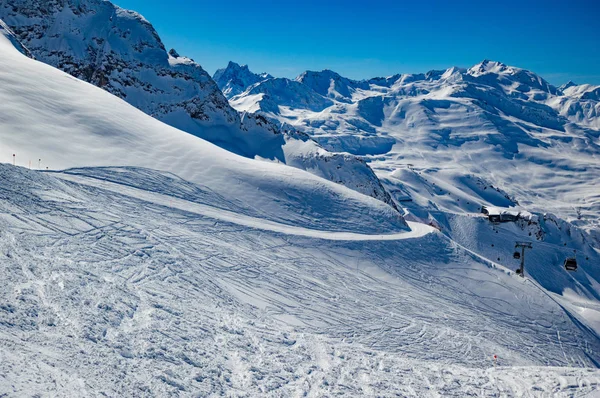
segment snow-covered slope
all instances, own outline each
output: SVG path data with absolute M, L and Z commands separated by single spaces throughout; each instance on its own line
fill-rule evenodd
M 308 133 L 324 147 L 332 151 L 344 151 L 364 157 L 399 202 L 411 199 L 419 204 L 422 216 L 435 217 L 435 212 L 468 213 L 483 204 L 493 205 L 482 188 L 498 189 L 529 210 L 554 213 L 592 232 L 600 228 L 600 125 L 600 107 L 596 87 L 571 85 L 558 89 L 530 71 L 486 60 L 468 69 L 455 68 L 423 74 L 401 75 L 358 82 L 344 78 L 331 71 L 307 72 L 295 79 L 306 87 L 287 91 L 287 97 L 270 95 L 270 79 L 257 84 L 229 101 L 234 107 L 254 111 Z M 331 101 L 331 105 L 323 108 L 304 104 L 293 95 L 310 96 L 304 92 L 310 91 L 311 104 L 324 100 Z M 474 192 L 467 182 L 480 179 L 482 189 Z M 433 181 L 445 189 L 431 191 L 429 181 Z
M 0 33 L 5 39 L 9 40 L 13 47 L 26 56 L 33 58 L 31 53 L 21 42 L 14 33 L 4 22 L 0 20 Z
M 3 153 L 0 165 L 0 338 L 0 396 L 200 396 L 422 396 L 594 394 L 600 385 L 598 323 L 599 271 L 583 261 L 577 275 L 569 275 L 557 263 L 567 229 L 538 224 L 547 236 L 544 246 L 536 249 L 526 271 L 536 279 L 522 279 L 489 257 L 504 255 L 508 244 L 527 235 L 529 225 L 491 226 L 479 217 L 448 218 L 455 240 L 424 224 L 406 223 L 398 213 L 382 202 L 293 167 L 241 157 L 160 122 L 109 93 L 20 53 L 0 30 L 0 143 Z M 567 233 L 593 265 L 600 257 L 574 228 Z M 499 248 L 475 247 L 496 238 Z M 31 168 L 72 169 L 45 173 L 27 169 Z M 489 200 L 502 201 L 501 195 L 492 193 Z
M 329 195 L 343 209 L 347 209 L 350 202 L 373 208 L 374 214 L 364 218 L 366 229 L 378 228 L 376 218 L 392 229 L 403 228 L 405 224 L 399 214 L 390 207 L 376 200 L 298 169 L 275 163 L 252 160 L 233 154 L 203 140 L 161 123 L 108 93 L 49 66 L 25 57 L 14 48 L 6 36 L 1 35 L 0 73 L 2 78 L 0 93 L 4 116 L 0 122 L 0 144 L 4 151 L 0 157 L 0 161 L 11 162 L 14 153 L 17 165 L 37 167 L 40 158 L 42 168 L 59 169 L 84 166 L 140 166 L 173 172 L 188 180 L 205 184 L 224 196 L 244 203 L 272 217 L 289 217 L 301 220 L 306 209 L 325 199 Z M 335 204 L 321 215 L 324 220 L 334 215 Z M 311 224 L 318 222 L 313 214 L 305 221 Z M 329 158 L 332 170 L 341 167 Z M 346 215 L 340 215 L 340 227 L 345 223 Z M 298 206 L 288 208 L 294 200 Z
M 57 1 L 29 0 L 0 0 L 0 16 L 14 31 L 17 37 L 30 49 L 37 59 L 63 70 L 73 76 L 102 88 L 126 101 L 146 113 L 174 127 L 205 139 L 242 156 L 280 162 L 306 170 L 393 205 L 388 194 L 366 163 L 354 157 L 329 153 L 305 135 L 296 132 L 290 127 L 283 129 L 277 124 L 252 114 L 240 114 L 231 107 L 217 85 L 198 63 L 180 55 L 174 50 L 167 52 L 159 36 L 150 23 L 137 13 L 122 9 L 105 0 L 73 0 Z M 246 68 L 247 76 L 253 76 Z
M 356 234 L 339 239 L 339 234 L 277 222 L 260 222 L 253 210 L 213 192 L 212 186 L 191 183 L 167 173 L 135 168 L 85 168 L 51 175 L 0 164 L 0 251 L 3 282 L 0 288 L 0 392 L 18 396 L 48 395 L 59 396 L 195 396 L 199 395 L 260 396 L 332 395 L 421 397 L 507 394 L 532 396 L 556 394 L 571 396 L 599 391 L 600 371 L 580 367 L 595 366 L 600 350 L 599 339 L 538 286 L 490 265 L 438 234 L 399 234 L 392 240 L 377 241 L 382 235 Z M 498 368 L 494 368 L 493 355 L 498 355 Z
M 570 81 L 571 84 L 563 88 L 563 92 L 566 96 L 575 98 L 583 100 L 589 100 L 600 101 L 600 86 L 595 86 L 587 84 L 580 85 L 576 85 Z

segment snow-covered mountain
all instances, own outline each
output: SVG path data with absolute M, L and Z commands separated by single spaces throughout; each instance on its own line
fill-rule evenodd
M 483 185 L 497 189 L 523 207 L 533 211 L 553 213 L 596 234 L 600 226 L 600 196 L 597 188 L 600 184 L 600 105 L 597 86 L 570 84 L 557 89 L 535 73 L 496 62 L 486 60 L 468 69 L 457 68 L 358 81 L 347 79 L 332 71 L 304 72 L 293 83 L 277 84 L 277 93 L 273 94 L 273 79 L 254 84 L 243 93 L 230 99 L 230 103 L 239 110 L 254 112 L 304 131 L 328 150 L 354 154 L 365 158 L 399 203 L 420 217 L 435 218 L 441 223 L 445 223 L 443 213 L 467 213 L 475 211 L 483 204 L 492 205 L 487 197 L 472 193 L 470 182 L 477 177 Z
M 325 71 L 317 72 L 307 71 L 297 77 L 296 81 L 302 83 L 321 95 L 329 98 L 341 100 L 342 102 L 350 100 L 354 92 L 360 88 L 364 89 L 368 88 L 368 84 L 351 80 L 343 77 L 336 73 L 330 70 L 323 70 Z
M 367 199 L 376 203 L 379 210 L 393 218 L 395 227 L 406 225 L 400 215 L 388 205 L 302 170 L 278 163 L 257 161 L 236 155 L 203 140 L 169 126 L 145 114 L 110 94 L 45 64 L 26 58 L 7 43 L 3 43 L 3 56 L 0 63 L 3 73 L 1 97 L 3 108 L 1 147 L 5 149 L 0 158 L 2 162 L 13 163 L 12 154 L 16 155 L 14 162 L 25 167 L 33 161 L 33 167 L 47 167 L 51 170 L 60 170 L 75 167 L 104 166 L 128 166 L 145 167 L 174 173 L 190 182 L 207 184 L 211 180 L 215 186 L 213 191 L 233 200 L 266 215 L 277 213 L 277 208 L 282 208 L 281 214 L 300 219 L 313 200 L 319 201 L 317 192 L 324 188 L 342 202 Z M 296 208 L 286 208 L 294 201 L 298 202 Z M 331 169 L 342 168 L 332 161 Z M 299 186 L 310 187 L 310 194 Z
M 174 127 L 205 139 L 242 156 L 280 162 L 309 171 L 317 175 L 339 183 L 393 205 L 389 195 L 375 175 L 365 162 L 353 156 L 329 153 L 305 135 L 281 126 L 255 114 L 240 114 L 230 106 L 217 85 L 198 63 L 179 55 L 174 49 L 167 52 L 159 36 L 150 23 L 137 13 L 122 9 L 105 0 L 0 0 L 0 16 L 37 59 L 60 69 L 79 79 L 89 82 L 121 98 L 146 113 Z M 246 69 L 237 68 L 248 76 L 255 76 Z M 243 81 L 249 78 L 238 74 Z
M 8 31 L 0 28 L 0 179 L 0 276 L 0 395 L 15 396 L 406 396 L 410 397 L 484 395 L 533 396 L 595 394 L 600 386 L 599 292 L 600 257 L 579 229 L 551 216 L 495 226 L 484 218 L 457 214 L 447 217 L 450 227 L 440 231 L 422 223 L 408 222 L 382 202 L 297 168 L 243 157 L 160 122 L 109 93 L 50 66 L 24 56 Z M 515 239 L 527 239 L 528 232 L 545 235 L 528 254 L 526 280 L 507 268 Z M 581 258 L 579 272 L 570 275 L 559 265 L 567 250 L 564 241 L 577 248 Z M 503 205 L 510 201 L 499 192 L 488 188 L 489 199 Z M 478 179 L 472 179 L 471 192 L 485 192 Z M 48 166 L 56 172 L 40 172 Z
M 259 82 L 272 78 L 272 76 L 266 73 L 256 74 L 250 71 L 247 65 L 240 66 L 239 64 L 230 61 L 226 68 L 217 70 L 213 76 L 213 78 L 222 91 L 225 96 L 229 98 L 242 93 L 250 86 Z
M 565 95 L 555 98 L 552 102 L 552 106 L 559 110 L 560 114 L 565 116 L 574 121 L 582 125 L 596 130 L 600 130 L 600 86 L 595 86 L 587 84 L 579 85 L 569 82 L 570 84 L 562 86 L 562 93 Z
M 600 86 L 595 86 L 587 84 L 580 85 L 576 85 L 571 82 L 571 85 L 564 87 L 562 91 L 565 96 L 571 97 L 582 100 L 587 100 L 600 101 Z

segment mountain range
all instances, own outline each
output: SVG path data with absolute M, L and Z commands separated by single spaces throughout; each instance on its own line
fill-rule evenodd
M 410 199 L 420 205 L 412 209 L 422 217 L 440 218 L 439 212 L 470 212 L 485 199 L 471 194 L 465 180 L 475 176 L 505 193 L 528 210 L 553 213 L 595 233 L 600 225 L 600 196 L 596 187 L 600 184 L 600 86 L 570 84 L 556 88 L 533 72 L 492 61 L 485 60 L 470 68 L 452 68 L 419 74 L 407 74 L 357 81 L 345 78 L 330 70 L 303 73 L 295 79 L 270 78 L 263 74 L 248 78 L 248 68 L 244 68 L 245 81 L 251 82 L 241 94 L 229 95 L 230 104 L 238 110 L 262 115 L 270 120 L 306 133 L 329 151 L 350 153 L 365 159 L 397 202 Z M 231 62 L 225 71 L 215 75 L 215 80 L 222 89 L 231 83 L 222 76 L 231 77 L 242 73 L 242 68 Z M 432 193 L 428 179 L 436 182 L 437 186 L 445 185 L 444 194 Z

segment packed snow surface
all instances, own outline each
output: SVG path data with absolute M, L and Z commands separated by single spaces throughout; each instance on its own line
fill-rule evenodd
M 18 396 L 39 393 L 68 396 L 193 395 L 374 395 L 435 396 L 553 394 L 575 396 L 597 391 L 600 372 L 582 367 L 595 366 L 600 348 L 598 338 L 536 284 L 492 265 L 429 228 L 389 237 L 363 234 L 341 238 L 336 234 L 271 222 L 255 224 L 253 212 L 199 184 L 193 184 L 167 173 L 137 168 L 87 168 L 49 174 L 1 165 L 0 236 L 1 273 L 6 277 L 0 291 L 1 391 Z M 500 359 L 494 369 L 493 354 Z
M 0 180 L 0 373 L 0 396 L 393 396 L 592 396 L 600 390 L 600 326 L 600 253 L 592 247 L 588 233 L 553 215 L 534 216 L 514 223 L 495 225 L 476 213 L 477 204 L 464 203 L 430 221 L 424 216 L 435 211 L 419 198 L 440 194 L 440 189 L 457 194 L 450 182 L 461 183 L 463 197 L 477 198 L 503 209 L 517 206 L 509 196 L 478 178 L 439 171 L 436 178 L 414 168 L 395 169 L 391 175 L 413 188 L 397 185 L 394 195 L 412 194 L 407 221 L 387 203 L 297 168 L 243 157 L 164 124 L 105 91 L 24 55 L 26 51 L 9 31 L 0 28 Z M 354 89 L 352 81 L 327 73 L 335 81 L 326 92 L 319 76 L 306 76 L 328 101 L 342 103 Z M 515 240 L 534 240 L 524 279 L 515 274 L 511 255 Z M 580 255 L 580 267 L 576 274 L 565 272 L 561 262 L 574 246 Z M 378 104 L 364 103 L 361 110 Z

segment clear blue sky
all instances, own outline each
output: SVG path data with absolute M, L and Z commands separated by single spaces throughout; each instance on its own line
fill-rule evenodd
M 403 1 L 399 0 L 306 0 L 302 1 L 250 0 L 113 0 L 118 6 L 140 12 L 154 25 L 168 48 L 174 48 L 181 54 L 195 59 L 211 74 L 230 60 L 247 65 L 255 72 L 268 72 L 276 76 L 294 77 L 305 70 L 332 69 L 348 77 L 357 79 L 401 73 L 425 72 L 432 69 L 444 69 L 451 66 L 469 67 L 485 58 L 532 70 L 557 85 L 573 79 L 576 83 L 600 84 L 600 0 L 496 0 Z

